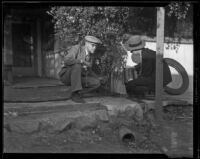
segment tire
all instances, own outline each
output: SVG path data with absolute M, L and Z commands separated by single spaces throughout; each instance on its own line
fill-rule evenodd
M 172 88 L 168 86 L 167 85 L 164 89 L 164 91 L 167 93 L 171 95 L 179 95 L 184 93 L 187 89 L 189 85 L 189 78 L 187 73 L 183 66 L 175 60 L 168 58 L 164 58 L 165 61 L 168 65 L 169 66 L 173 67 L 179 74 L 180 76 L 181 74 L 182 80 L 182 85 L 178 88 Z

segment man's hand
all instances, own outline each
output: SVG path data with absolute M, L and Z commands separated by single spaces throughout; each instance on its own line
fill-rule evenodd
M 80 65 L 81 63 L 82 65 L 87 67 L 91 67 L 91 63 L 81 59 L 80 61 Z
M 87 66 L 85 65 L 81 66 L 83 67 L 86 72 L 87 70 Z
M 101 76 L 103 77 L 98 77 L 99 81 L 100 79 L 101 84 L 105 84 L 106 83 L 108 79 L 107 76 Z
M 87 62 L 88 61 L 83 61 L 83 63 L 81 64 L 88 66 L 86 67 L 91 67 L 91 63 Z

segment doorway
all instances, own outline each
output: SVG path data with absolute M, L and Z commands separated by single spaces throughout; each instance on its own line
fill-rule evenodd
M 31 23 L 12 23 L 12 41 L 13 59 L 13 75 L 18 77 L 25 76 L 35 76 L 34 65 L 34 41 L 32 31 L 33 29 Z

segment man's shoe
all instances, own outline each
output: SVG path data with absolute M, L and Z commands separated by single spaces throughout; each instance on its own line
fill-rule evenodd
M 72 93 L 72 98 L 71 96 L 72 101 L 76 102 L 77 103 L 86 103 L 84 99 L 83 100 L 78 92 L 74 92 L 76 93 Z

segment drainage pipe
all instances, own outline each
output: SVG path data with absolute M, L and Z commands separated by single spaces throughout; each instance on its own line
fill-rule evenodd
M 125 143 L 135 142 L 135 133 L 126 127 L 124 126 L 122 126 L 119 130 L 119 132 L 120 140 Z

